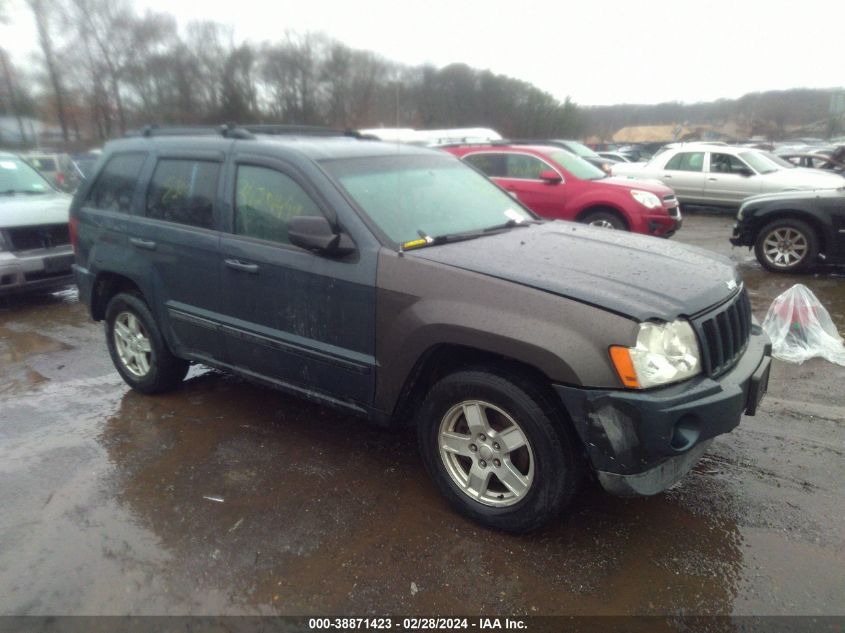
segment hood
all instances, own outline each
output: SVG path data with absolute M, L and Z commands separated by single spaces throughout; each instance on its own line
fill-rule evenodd
M 405 256 L 422 258 L 458 268 L 510 281 L 597 306 L 637 320 L 659 319 L 669 321 L 683 315 L 693 315 L 723 301 L 736 291 L 728 288 L 740 280 L 730 260 L 704 250 L 655 238 L 561 221 L 555 221 L 507 231 L 496 235 L 409 251 Z
M 785 191 L 774 193 L 756 195 L 746 198 L 743 202 L 742 206 L 756 205 L 786 201 L 810 201 L 822 198 L 825 199 L 841 199 L 845 203 L 845 181 L 839 189 L 819 189 L 796 191 Z
M 46 224 L 60 224 L 69 222 L 69 209 L 71 201 L 71 196 L 56 192 L 37 195 L 18 194 L 12 195 L 0 195 L 0 228 L 8 228 Z
M 788 186 L 803 189 L 834 189 L 845 185 L 845 177 L 837 174 L 827 173 L 820 170 L 802 168 L 784 169 L 768 174 L 758 176 L 770 186 Z
M 675 193 L 672 189 L 658 180 L 650 179 L 634 179 L 618 176 L 612 176 L 607 178 L 595 181 L 593 182 L 629 190 L 636 189 L 653 193 L 658 196 L 662 200 L 664 196 Z

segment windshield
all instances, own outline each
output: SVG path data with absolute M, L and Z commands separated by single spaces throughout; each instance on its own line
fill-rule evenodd
M 566 147 L 572 152 L 581 157 L 595 157 L 599 155 L 584 144 L 574 141 L 565 141 Z
M 549 152 L 547 155 L 559 165 L 576 178 L 584 180 L 597 180 L 606 177 L 605 172 L 583 159 L 568 152 L 562 150 Z
M 20 159 L 13 157 L 0 157 L 0 194 L 9 193 L 18 193 L 41 194 L 49 192 L 51 187 L 38 172 Z
M 795 166 L 786 161 L 766 152 L 743 152 L 738 155 L 755 170 L 760 174 L 765 174 L 772 173 L 781 169 L 790 168 Z
M 481 230 L 510 222 L 534 219 L 515 200 L 473 169 L 450 157 L 434 155 L 416 155 L 350 159 L 325 162 L 324 166 L 370 218 L 392 241 L 401 244 L 428 236 L 432 237 Z

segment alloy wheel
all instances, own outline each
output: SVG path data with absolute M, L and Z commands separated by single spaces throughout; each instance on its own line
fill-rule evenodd
M 451 479 L 466 496 L 485 505 L 496 507 L 510 506 L 522 500 L 530 490 L 534 480 L 534 455 L 527 437 L 521 427 L 508 413 L 490 403 L 477 400 L 466 400 L 452 407 L 443 417 L 439 427 L 438 436 L 440 457 Z
M 765 238 L 763 244 L 764 256 L 769 263 L 778 268 L 792 268 L 802 261 L 806 255 L 809 248 L 807 237 L 797 229 L 788 226 L 775 228 Z
M 152 351 L 150 340 L 144 326 L 134 313 L 127 311 L 123 311 L 118 314 L 114 321 L 113 330 L 114 340 L 118 355 L 123 366 L 132 375 L 139 378 L 146 376 L 150 372 Z

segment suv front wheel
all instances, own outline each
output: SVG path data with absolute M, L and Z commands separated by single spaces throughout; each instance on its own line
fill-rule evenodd
M 159 393 L 173 389 L 181 383 L 189 369 L 189 363 L 172 355 L 165 342 L 156 323 L 145 302 L 135 293 L 119 293 L 112 298 L 107 307 L 105 317 L 105 325 L 107 345 L 114 365 L 126 383 L 135 390 L 149 394 Z
M 434 385 L 423 404 L 418 425 L 418 439 L 425 466 L 437 486 L 453 507 L 463 514 L 487 526 L 511 532 L 523 532 L 537 528 L 557 515 L 569 503 L 581 480 L 583 468 L 576 444 L 549 398 L 529 381 L 517 375 L 500 374 L 481 369 L 470 369 L 451 374 Z

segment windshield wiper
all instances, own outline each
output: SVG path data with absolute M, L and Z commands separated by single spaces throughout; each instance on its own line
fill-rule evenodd
M 12 195 L 17 194 L 38 195 L 45 194 L 45 191 L 41 191 L 24 189 L 9 189 L 1 192 L 0 191 L 0 195 Z
M 528 219 L 519 221 L 511 219 L 501 224 L 479 229 L 431 236 L 424 231 L 420 229 L 416 232 L 420 237 L 419 239 L 406 242 L 401 245 L 402 250 L 414 249 L 428 246 L 474 239 L 499 231 L 506 230 L 511 228 L 528 226 L 532 224 L 538 224 L 540 221 Z

